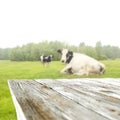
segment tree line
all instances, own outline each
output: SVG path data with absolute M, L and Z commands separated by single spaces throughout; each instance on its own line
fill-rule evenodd
M 58 49 L 63 48 L 67 48 L 72 51 L 77 52 L 83 53 L 88 55 L 92 57 L 97 59 L 97 60 L 114 59 L 120 58 L 120 48 L 116 46 L 106 45 L 103 46 L 101 42 L 99 41 L 97 42 L 95 47 L 89 46 L 87 45 L 83 42 L 81 43 L 77 46 L 73 45 L 69 45 L 63 42 L 57 41 L 58 40 L 49 42 L 47 40 L 36 44 L 34 43 L 30 43 L 22 46 L 18 46 L 14 48 L 6 48 L 4 49 L 0 48 L 0 60 L 4 60 L 19 61 L 36 61 L 40 60 L 40 56 L 43 55 L 48 55 L 52 54 L 54 56 L 53 60 L 60 60 L 60 56 L 57 52 Z

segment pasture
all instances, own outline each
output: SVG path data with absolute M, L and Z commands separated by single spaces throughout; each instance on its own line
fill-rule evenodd
M 18 62 L 4 61 L 0 61 L 0 120 L 16 120 L 16 115 L 14 106 L 12 100 L 10 92 L 8 86 L 7 81 L 10 79 L 33 79 L 50 78 L 54 79 L 63 78 L 80 78 L 80 76 L 75 76 L 67 74 L 65 75 L 60 74 L 60 70 L 64 67 L 64 64 L 60 63 L 59 61 L 55 61 L 50 64 L 50 66 L 46 67 L 42 65 L 39 61 L 35 62 Z M 98 76 L 99 75 L 93 76 L 89 76 L 87 77 L 98 78 L 120 78 L 120 60 L 108 60 L 104 61 L 100 61 L 106 65 L 106 69 L 107 69 L 104 75 Z M 82 76 L 82 78 L 85 77 L 87 76 Z

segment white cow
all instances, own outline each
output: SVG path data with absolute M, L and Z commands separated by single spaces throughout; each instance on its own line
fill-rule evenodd
M 66 50 L 68 49 L 64 49 L 60 50 L 59 48 L 58 52 L 61 53 L 62 57 L 61 55 L 61 62 L 63 62 L 67 64 L 65 68 L 61 70 L 61 73 L 71 73 L 75 75 L 88 75 L 86 76 L 93 74 L 98 74 L 100 75 L 104 73 L 105 72 L 105 68 L 104 64 L 101 63 L 95 59 L 88 56 L 84 54 L 77 53 L 70 51 Z

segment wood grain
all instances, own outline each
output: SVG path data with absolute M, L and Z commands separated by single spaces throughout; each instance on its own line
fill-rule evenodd
M 9 80 L 8 82 L 11 93 L 16 110 L 18 119 L 21 120 L 120 120 L 120 79 L 106 78 L 108 79 L 88 79 L 85 78 L 81 79 L 61 79 L 53 80 L 49 79 L 31 80 Z

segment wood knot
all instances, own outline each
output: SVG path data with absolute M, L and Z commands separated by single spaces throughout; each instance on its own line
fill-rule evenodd
M 115 112 L 117 110 L 112 109 L 108 109 L 112 112 Z
M 118 116 L 120 116 L 120 113 L 118 113 Z

